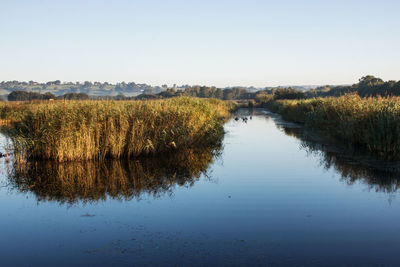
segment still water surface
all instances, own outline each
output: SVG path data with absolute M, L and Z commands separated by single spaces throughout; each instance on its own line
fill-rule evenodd
M 200 151 L 189 151 L 164 158 L 134 161 L 112 161 L 101 164 L 92 163 L 56 164 L 50 162 L 34 163 L 22 169 L 15 169 L 1 159 L 2 171 L 0 178 L 0 266 L 100 266 L 177 265 L 181 266 L 228 265 L 265 265 L 274 266 L 323 265 L 400 266 L 400 203 L 397 190 L 400 177 L 395 173 L 385 173 L 366 166 L 348 156 L 302 138 L 303 130 L 296 125 L 283 123 L 278 117 L 258 109 L 247 122 L 231 120 L 224 126 L 227 132 L 222 147 Z

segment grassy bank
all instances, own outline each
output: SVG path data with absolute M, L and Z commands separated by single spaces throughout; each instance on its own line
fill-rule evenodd
M 221 101 L 212 99 L 201 99 L 185 97 L 164 100 L 148 101 L 60 101 L 32 103 L 21 103 L 17 110 L 6 106 L 0 107 L 0 111 L 8 110 L 2 118 L 8 119 L 10 112 L 15 112 L 18 120 L 14 120 L 8 128 L 7 134 L 12 138 L 15 153 L 30 158 L 50 159 L 60 161 L 82 160 L 112 158 L 126 158 L 144 155 L 161 153 L 171 150 L 177 150 L 197 146 L 203 146 L 219 142 L 223 134 L 223 119 L 229 116 L 230 105 Z
M 281 114 L 284 119 L 301 123 L 304 123 L 306 127 L 320 130 L 330 136 L 340 140 L 352 146 L 358 146 L 384 157 L 388 159 L 394 159 L 399 158 L 400 150 L 400 97 L 386 97 L 362 98 L 357 95 L 350 94 L 339 97 L 319 98 L 304 100 L 272 100 L 266 101 L 263 105 L 273 111 Z

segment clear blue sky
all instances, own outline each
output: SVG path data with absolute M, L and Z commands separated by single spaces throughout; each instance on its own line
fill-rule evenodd
M 220 86 L 243 85 L 265 86 L 270 85 L 339 84 L 355 83 L 362 75 L 371 74 L 386 79 L 400 80 L 400 0 L 363 1 L 351 0 L 344 1 L 284 0 L 266 1 L 244 0 L 238 1 L 200 0 L 196 1 L 142 0 L 135 1 L 109 0 L 78 1 L 36 0 L 27 1 L 17 0 L 0 0 L 0 80 L 26 80 L 45 81 L 58 79 L 64 81 L 131 81 L 148 83 L 153 85 L 170 84 L 199 84 Z

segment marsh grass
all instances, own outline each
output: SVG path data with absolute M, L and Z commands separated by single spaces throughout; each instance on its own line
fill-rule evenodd
M 13 122 L 21 120 L 23 116 L 24 116 L 28 109 L 28 105 L 27 102 L 0 102 L 0 126 L 7 125 Z
M 229 116 L 231 105 L 219 100 L 181 97 L 164 100 L 142 101 L 63 101 L 28 103 L 1 107 L 0 111 L 4 119 L 14 118 L 6 131 L 12 142 L 15 155 L 21 155 L 25 158 L 46 159 L 52 159 L 60 162 L 65 161 L 114 158 L 126 158 L 152 154 L 198 146 L 205 146 L 219 142 L 223 133 L 223 120 Z
M 378 97 L 362 98 L 354 93 L 339 97 L 318 98 L 303 100 L 287 100 L 269 101 L 264 104 L 273 111 L 280 113 L 285 119 L 305 124 L 307 127 L 320 130 L 324 132 L 328 135 L 341 140 L 350 146 L 356 146 L 364 148 L 378 155 L 388 159 L 398 159 L 400 156 L 400 97 Z

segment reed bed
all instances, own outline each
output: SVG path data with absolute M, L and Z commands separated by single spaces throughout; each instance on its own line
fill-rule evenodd
M 0 102 L 0 125 L 6 125 L 16 121 L 20 121 L 22 118 L 26 113 L 28 109 L 28 105 L 27 102 Z M 32 107 L 33 103 L 29 105 Z
M 305 124 L 307 127 L 322 130 L 330 136 L 343 141 L 351 146 L 357 146 L 362 147 L 378 155 L 388 159 L 398 159 L 400 156 L 400 97 L 378 97 L 362 98 L 355 94 L 349 94 L 341 97 L 318 98 L 303 100 L 286 100 L 270 101 L 264 104 L 265 106 L 281 114 L 285 119 Z
M 152 154 L 198 146 L 204 146 L 220 142 L 223 134 L 223 120 L 229 116 L 231 105 L 215 99 L 201 99 L 185 97 L 164 100 L 142 101 L 61 101 L 19 104 L 25 108 L 16 110 L 17 118 L 8 129 L 7 133 L 11 139 L 14 147 L 14 152 L 18 155 L 24 155 L 25 158 L 48 159 L 59 161 L 68 161 L 113 158 L 126 158 Z M 9 110 L 14 111 L 11 107 L 2 107 Z

